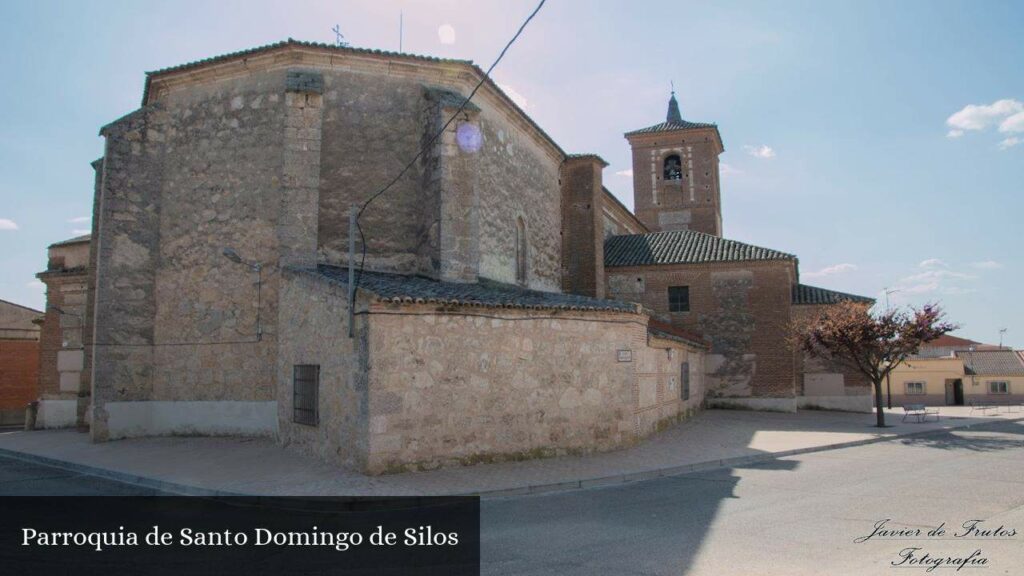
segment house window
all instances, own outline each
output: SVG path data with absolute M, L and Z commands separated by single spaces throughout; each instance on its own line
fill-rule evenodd
M 319 365 L 294 365 L 293 370 L 293 422 L 304 425 L 317 426 L 319 421 L 318 401 L 319 391 Z
M 1009 394 L 1009 386 L 1008 382 L 1004 381 L 989 381 L 989 394 Z
M 925 395 L 925 382 L 905 382 L 906 395 Z
M 689 362 L 681 362 L 681 398 L 685 401 L 690 399 L 690 385 Z
M 669 310 L 671 312 L 687 312 L 690 310 L 689 297 L 689 286 L 675 286 L 668 288 Z
M 528 253 L 526 227 L 525 222 L 522 217 L 516 219 L 515 242 L 516 272 L 516 282 L 521 285 L 527 285 L 527 269 Z
M 673 154 L 665 158 L 664 163 L 663 176 L 664 180 L 678 180 L 682 179 L 681 161 L 678 155 Z

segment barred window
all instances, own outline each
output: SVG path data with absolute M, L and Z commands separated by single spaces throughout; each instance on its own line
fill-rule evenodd
M 669 312 L 687 312 L 690 310 L 689 295 L 689 286 L 674 286 L 668 288 Z
M 689 400 L 690 396 L 690 379 L 689 362 L 681 362 L 681 396 L 683 401 Z
M 319 365 L 294 365 L 293 370 L 293 422 L 304 425 L 317 426 L 319 421 L 318 401 L 319 391 Z

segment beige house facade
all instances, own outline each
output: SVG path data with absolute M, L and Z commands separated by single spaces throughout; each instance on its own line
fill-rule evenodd
M 891 390 L 893 405 L 924 404 L 931 406 L 957 405 L 974 406 L 1024 406 L 1024 365 L 1018 352 L 1007 349 L 992 349 L 988 350 L 952 350 L 949 356 L 935 357 L 917 357 L 908 359 L 891 373 L 888 386 Z

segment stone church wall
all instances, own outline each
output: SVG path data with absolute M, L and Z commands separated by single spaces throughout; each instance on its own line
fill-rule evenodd
M 159 409 L 170 433 L 236 431 L 227 418 L 212 418 L 206 429 L 187 418 L 187 410 L 227 410 L 231 402 L 242 402 L 264 421 L 273 404 L 277 324 L 278 258 L 300 234 L 282 214 L 282 196 L 294 192 L 293 180 L 302 175 L 285 166 L 286 145 L 297 132 L 285 135 L 290 106 L 286 106 L 285 69 L 202 85 L 172 94 L 104 128 L 107 144 L 103 165 L 97 247 L 97 284 L 93 437 L 103 439 L 136 434 L 156 416 L 141 402 L 162 402 Z M 259 294 L 256 273 L 244 265 L 228 262 L 221 253 L 224 247 L 232 247 L 245 259 L 258 261 L 264 266 Z M 277 424 L 271 419 L 254 426 L 269 434 Z M 309 209 L 298 202 L 289 203 L 291 214 Z M 180 416 L 182 429 L 172 424 Z M 113 421 L 120 414 L 123 426 Z
M 462 281 L 474 281 L 476 275 L 508 283 L 515 282 L 515 220 L 521 216 L 527 224 L 529 250 L 529 287 L 557 292 L 561 279 L 558 167 L 560 162 L 549 145 L 542 145 L 498 99 L 482 88 L 466 111 L 382 198 L 369 207 L 360 220 L 367 243 L 367 264 L 375 269 L 442 277 L 446 263 L 452 265 L 451 278 Z M 319 249 L 322 260 L 343 266 L 347 261 L 349 207 L 354 201 L 360 204 L 391 181 L 459 107 L 450 101 L 438 103 L 438 93 L 468 94 L 464 77 L 409 72 L 398 75 L 372 75 L 355 71 L 325 70 L 323 135 L 321 157 Z M 465 124 L 463 139 L 460 146 L 455 133 Z

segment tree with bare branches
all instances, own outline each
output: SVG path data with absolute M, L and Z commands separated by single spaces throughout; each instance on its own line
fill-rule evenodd
M 794 323 L 793 334 L 796 349 L 811 357 L 834 363 L 861 373 L 874 385 L 877 427 L 885 427 L 882 394 L 882 383 L 890 372 L 919 350 L 920 346 L 956 329 L 956 325 L 944 320 L 944 313 L 937 305 L 931 304 L 906 310 L 890 310 L 872 315 L 869 304 L 850 301 L 844 301 L 827 307 L 815 316 Z

